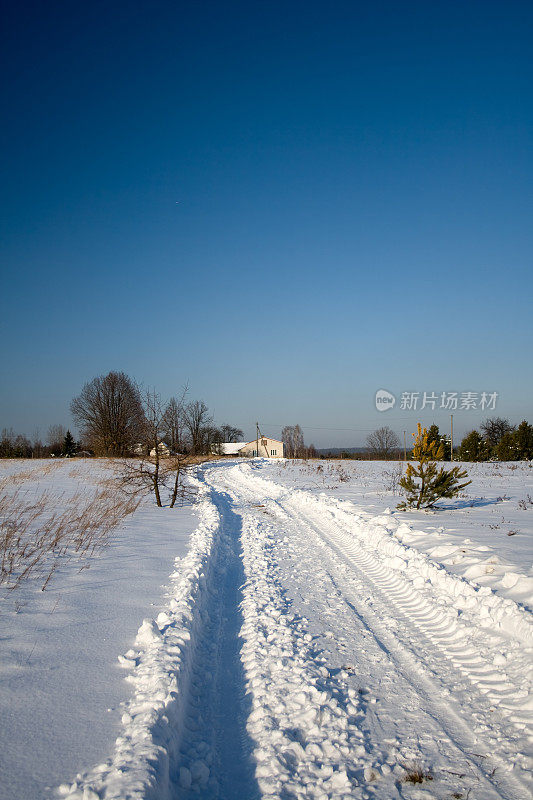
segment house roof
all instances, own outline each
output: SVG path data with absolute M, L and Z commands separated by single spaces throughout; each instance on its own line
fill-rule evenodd
M 259 440 L 266 439 L 280 444 L 284 444 L 281 440 L 277 440 L 271 437 L 267 436 L 261 436 L 260 435 Z M 241 443 L 242 446 L 249 445 L 256 443 L 257 439 L 254 438 L 254 439 L 250 441 L 245 443 Z
M 242 447 L 245 446 L 245 442 L 239 442 L 235 443 L 231 442 L 220 443 L 220 451 L 222 455 L 232 455 L 237 454 Z

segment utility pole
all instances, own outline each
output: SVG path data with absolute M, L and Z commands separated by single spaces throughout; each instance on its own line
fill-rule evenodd
M 259 426 L 257 421 L 256 424 L 256 455 L 258 458 L 259 454 L 259 448 L 258 444 L 259 440 Z
M 453 461 L 454 460 L 453 455 L 453 414 L 451 414 L 451 461 Z
M 407 461 L 406 444 L 406 433 L 405 429 L 403 433 L 404 437 L 404 459 L 405 463 Z

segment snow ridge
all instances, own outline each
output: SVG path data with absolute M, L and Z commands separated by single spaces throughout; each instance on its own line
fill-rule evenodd
M 133 800 L 169 800 L 179 777 L 172 773 L 178 758 L 182 726 L 180 722 L 184 716 L 196 645 L 209 590 L 210 578 L 214 563 L 214 552 L 218 544 L 219 514 L 209 497 L 210 491 L 197 480 L 192 479 L 198 489 L 199 526 L 191 535 L 189 552 L 182 560 L 176 559 L 176 570 L 170 575 L 169 598 L 167 608 L 158 615 L 157 620 L 145 619 L 139 629 L 134 647 L 118 659 L 122 666 L 132 670 L 127 678 L 133 685 L 134 693 L 131 699 L 123 703 L 122 730 L 115 743 L 115 752 L 111 758 L 82 775 L 78 774 L 73 784 L 62 784 L 57 791 L 58 795 L 72 800 L 117 800 L 125 798 Z M 204 772 L 198 769 L 198 780 L 205 778 Z
M 438 647 L 452 657 L 459 669 L 464 659 L 468 661 L 468 674 L 475 678 L 476 672 L 472 659 L 473 654 L 480 658 L 478 686 L 494 703 L 511 711 L 509 719 L 522 729 L 531 724 L 531 702 L 526 699 L 531 696 L 531 654 L 533 646 L 533 622 L 529 613 L 514 601 L 497 595 L 488 587 L 480 587 L 466 579 L 452 574 L 425 554 L 398 541 L 394 533 L 407 527 L 388 514 L 367 518 L 355 509 L 351 503 L 322 496 L 318 499 L 296 490 L 287 504 L 301 511 L 305 509 L 311 521 L 317 510 L 322 521 L 327 512 L 339 531 L 335 542 L 342 552 L 359 563 L 378 585 L 386 586 L 395 596 L 399 608 L 405 610 L 415 625 L 421 619 L 426 630 L 435 632 L 434 640 Z M 469 647 L 459 644 L 463 636 Z M 488 668 L 487 664 L 497 665 L 497 670 Z M 432 619 L 428 625 L 428 613 Z
M 307 492 L 286 488 L 258 476 L 255 467 L 240 464 L 222 476 L 237 496 L 275 521 L 278 541 L 282 530 L 308 531 L 320 547 L 331 550 L 339 576 L 345 574 L 349 582 L 359 576 L 364 579 L 359 593 L 352 596 L 359 612 L 388 644 L 388 651 L 397 653 L 398 663 L 417 685 L 422 674 L 441 685 L 443 693 L 457 694 L 458 702 L 467 698 L 475 713 L 476 732 L 488 742 L 481 759 L 487 766 L 494 755 L 499 787 L 504 796 L 522 797 L 527 791 L 519 781 L 527 779 L 532 760 L 519 750 L 530 751 L 524 740 L 532 737 L 531 696 L 531 626 L 528 613 L 513 601 L 496 595 L 487 587 L 479 587 L 462 578 L 450 574 L 426 555 L 397 541 L 394 534 L 400 524 L 389 512 L 376 517 L 359 511 L 353 504 L 323 495 L 315 498 Z M 501 771 L 507 759 L 513 762 L 518 783 Z M 254 531 L 248 547 L 258 547 L 261 532 Z M 391 636 L 379 620 L 388 620 L 389 630 L 394 624 L 395 636 Z M 452 730 L 455 722 L 440 715 L 442 724 Z M 249 528 L 249 512 L 244 512 L 243 532 Z M 263 646 L 269 646 L 276 631 L 269 631 Z M 457 670 L 469 682 L 459 687 Z M 257 570 L 265 572 L 268 566 L 258 563 Z M 306 656 L 303 649 L 293 657 Z M 375 604 L 377 615 L 370 610 Z M 499 706 L 502 713 L 493 714 Z
M 257 761 L 256 776 L 263 798 L 296 797 L 331 797 L 346 800 L 352 797 L 352 789 L 364 780 L 360 756 L 364 753 L 363 734 L 351 718 L 358 713 L 363 698 L 353 689 L 345 690 L 339 680 L 333 678 L 314 649 L 313 638 L 307 631 L 306 620 L 292 614 L 278 579 L 275 560 L 269 557 L 276 535 L 276 529 L 264 524 L 259 526 L 252 516 L 244 515 L 242 535 L 246 581 L 242 606 L 244 615 L 242 656 L 253 706 L 248 721 L 248 731 L 257 744 L 254 755 Z

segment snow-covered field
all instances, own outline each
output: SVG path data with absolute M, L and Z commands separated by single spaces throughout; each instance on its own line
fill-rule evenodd
M 74 559 L 64 564 L 43 593 L 37 581 L 30 581 L 2 598 L 0 682 L 2 776 L 0 796 L 14 800 L 46 797 L 91 798 L 212 798 L 250 800 L 257 798 L 471 798 L 530 798 L 533 786 L 532 599 L 533 470 L 528 463 L 468 465 L 473 482 L 461 498 L 432 513 L 396 512 L 399 465 L 379 462 L 269 462 L 216 461 L 197 469 L 198 501 L 194 509 L 155 509 L 148 500 L 113 532 L 111 544 L 82 571 Z M 60 462 L 46 475 L 43 465 L 1 464 L 4 472 L 37 469 L 23 484 L 74 493 L 98 480 L 105 468 L 97 463 Z

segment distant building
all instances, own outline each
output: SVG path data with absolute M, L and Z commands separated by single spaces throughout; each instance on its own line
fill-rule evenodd
M 163 442 L 159 442 L 157 449 L 160 457 L 170 457 L 170 448 Z M 150 457 L 156 457 L 156 448 L 152 448 L 150 451 Z
M 283 442 L 272 438 L 262 436 L 258 441 L 255 439 L 250 442 L 224 443 L 213 445 L 212 450 L 214 454 L 249 457 L 284 458 L 284 449 Z
M 243 447 L 244 443 L 242 442 L 235 443 L 223 443 L 217 444 L 212 446 L 212 452 L 217 454 L 224 455 L 237 455 L 240 449 Z

